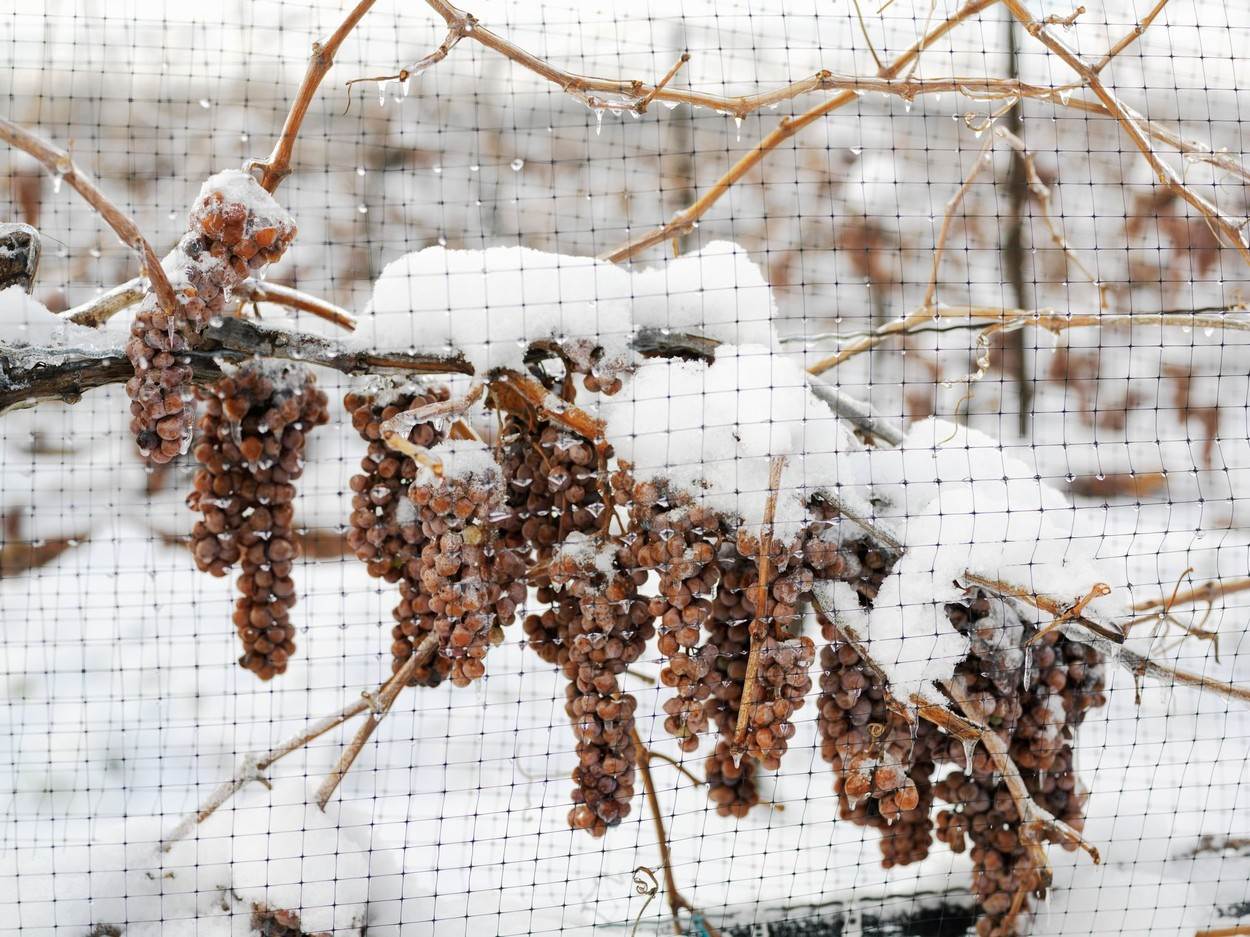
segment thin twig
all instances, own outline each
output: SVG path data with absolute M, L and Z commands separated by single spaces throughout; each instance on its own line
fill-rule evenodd
M 1246 263 L 1250 265 L 1250 248 L 1241 233 L 1241 222 L 1232 220 L 1211 202 L 1188 187 L 1172 167 L 1162 161 L 1155 152 L 1147 135 L 1132 114 L 1102 82 L 1097 71 L 1085 63 L 1075 51 L 1048 26 L 1036 20 L 1020 0 L 1002 0 L 1005 6 L 1030 34 L 1058 56 L 1072 69 L 1118 123 L 1152 169 L 1161 185 L 1169 189 L 1205 217 L 1215 233 L 1228 245 L 1236 249 Z
M 349 89 L 358 83 L 371 82 L 386 82 L 392 80 L 406 82 L 443 60 L 471 28 L 474 22 L 471 16 L 449 25 L 448 33 L 443 42 L 434 50 L 412 65 L 401 69 L 395 74 L 362 77 L 349 80 L 345 83 Z
M 135 277 L 102 293 L 85 303 L 67 310 L 59 315 L 77 324 L 88 327 L 99 327 L 106 323 L 113 315 L 139 302 L 146 293 L 143 277 Z
M 1155 677 L 1166 683 L 1183 686 L 1250 704 L 1250 688 L 1213 679 L 1200 674 L 1171 667 L 1137 653 L 1117 642 L 1116 633 L 1119 629 L 1091 618 L 1087 609 L 1080 614 L 1064 621 L 1061 631 L 1073 640 L 1091 645 L 1107 656 L 1115 659 L 1139 679 L 1146 676 Z M 963 578 L 1000 596 L 1018 599 L 1058 617 L 1064 610 L 1063 603 L 1049 596 L 1034 594 L 1027 588 L 967 570 Z
M 631 258 L 646 249 L 681 235 L 692 229 L 695 222 L 739 180 L 763 160 L 770 151 L 808 126 L 858 98 L 854 91 L 844 91 L 794 118 L 783 117 L 778 126 L 735 163 L 713 186 L 686 209 L 677 213 L 669 222 L 637 237 L 604 255 L 603 259 L 618 262 Z M 972 0 L 935 28 L 883 71 L 882 77 L 887 79 L 899 76 L 914 59 L 961 23 L 1000 0 Z
M 767 627 L 767 614 L 773 526 L 781 477 L 787 460 L 785 456 L 776 456 L 770 461 L 769 489 L 758 539 L 755 617 L 749 628 L 749 652 L 735 728 L 733 743 L 735 757 L 740 758 L 745 751 L 746 737 L 751 723 L 761 650 Z
M 160 850 L 165 853 L 176 843 L 184 838 L 249 782 L 256 781 L 268 784 L 264 772 L 277 761 L 289 754 L 304 747 L 317 738 L 368 709 L 371 703 L 363 697 L 338 712 L 314 722 L 304 730 L 260 757 L 250 756 L 244 758 L 232 779 L 221 784 L 197 810 L 186 817 L 161 841 Z
M 1168 0 L 1158 0 L 1145 17 L 1140 20 L 1133 29 L 1113 45 L 1107 53 L 1094 65 L 1090 69 L 1094 74 L 1098 74 L 1105 68 L 1130 45 L 1143 35 L 1167 4 Z
M 671 921 L 674 934 L 680 936 L 683 932 L 680 917 L 682 909 L 697 915 L 697 910 L 678 890 L 672 867 L 672 860 L 668 836 L 650 768 L 650 759 L 653 753 L 643 743 L 636 729 L 631 727 L 631 734 L 635 749 L 636 764 L 642 779 L 646 799 L 653 821 L 665 885 L 665 896 L 670 909 Z M 709 937 L 719 937 L 719 932 L 705 919 L 703 925 Z
M 1227 581 L 1211 581 L 1192 589 L 1182 592 L 1177 592 L 1166 602 L 1162 599 L 1141 601 L 1132 606 L 1133 611 L 1143 611 L 1162 607 L 1169 609 L 1179 605 L 1185 605 L 1200 602 L 1211 602 L 1224 596 L 1250 590 L 1250 578 Z
M 78 168 L 67 151 L 58 148 L 35 134 L 4 118 L 0 118 L 0 139 L 25 152 L 37 160 L 58 178 L 78 192 L 112 229 L 126 246 L 138 253 L 144 274 L 148 279 L 162 309 L 170 313 L 177 307 L 177 301 L 173 288 L 152 247 L 139 230 L 135 222 L 99 189 L 91 178 Z
M 356 319 L 350 312 L 325 300 L 294 288 L 249 277 L 242 285 L 236 296 L 247 302 L 258 303 L 264 302 L 309 313 L 348 331 L 354 331 L 357 326 Z
M 387 447 L 415 457 L 422 448 L 409 442 L 409 434 L 418 424 L 435 420 L 461 416 L 470 410 L 483 395 L 487 386 L 479 380 L 462 396 L 434 402 L 402 412 L 380 424 L 381 439 Z
M 941 263 L 956 212 L 977 177 L 986 164 L 995 138 L 990 134 L 975 156 L 973 165 L 960 186 L 947 203 L 933 250 L 929 278 L 924 296 L 919 307 L 908 315 L 885 325 L 834 354 L 819 361 L 808 369 L 810 374 L 819 375 L 839 365 L 849 358 L 871 349 L 892 335 L 901 333 L 928 322 L 937 316 L 936 297 Z
M 996 126 L 993 132 L 1016 152 L 1016 162 L 1023 170 L 1028 190 L 1037 202 L 1052 241 L 1098 292 L 1100 309 L 1107 308 L 1107 287 L 1099 282 L 1068 243 L 1066 237 L 1056 224 L 1051 209 L 1051 193 L 1037 171 L 1034 156 L 1020 137 L 1003 126 Z M 1017 303 L 1021 308 L 1026 304 L 1022 291 L 1017 291 Z
M 699 777 L 674 758 L 664 753 L 654 749 L 648 749 L 648 756 L 651 758 L 657 758 L 667 763 L 692 782 L 694 786 L 699 787 L 705 784 L 705 780 Z
M 430 633 L 413 650 L 411 655 L 397 673 L 380 688 L 377 694 L 370 694 L 366 701 L 371 713 L 341 756 L 335 767 L 318 788 L 315 799 L 319 808 L 324 811 L 329 801 L 370 737 L 382 720 L 389 712 L 395 700 L 407 683 L 416 668 L 428 662 L 437 651 L 439 642 L 436 634 Z
M 675 77 L 680 69 L 690 60 L 690 52 L 683 52 L 677 61 L 646 96 L 639 101 L 636 110 L 644 113 L 652 101 Z
M 935 330 L 935 321 L 968 320 L 967 327 L 982 329 L 992 324 L 1010 328 L 1036 326 L 1056 334 L 1075 328 L 1129 328 L 1155 326 L 1173 328 L 1250 332 L 1250 316 L 1231 314 L 1205 314 L 1182 312 L 1144 313 L 1082 313 L 1060 312 L 1050 308 L 1030 309 L 940 305 L 927 310 L 922 308 L 867 333 L 859 333 L 843 348 L 813 365 L 808 372 L 818 375 L 896 336 L 912 335 Z M 823 337 L 841 338 L 841 336 L 811 336 L 807 342 Z M 963 327 L 956 323 L 952 328 Z
M 260 170 L 259 184 L 270 193 L 275 192 L 283 180 L 291 173 L 290 162 L 297 136 L 320 83 L 333 64 L 334 58 L 343 42 L 373 5 L 376 0 L 359 0 L 333 34 L 325 42 L 314 41 L 308 67 L 288 113 L 278 140 L 268 158 L 262 161 L 253 159 L 248 169 Z
M 235 294 L 241 301 L 256 303 L 264 302 L 304 311 L 352 332 L 356 327 L 356 321 L 350 312 L 317 296 L 289 287 L 248 277 Z M 80 305 L 58 314 L 63 318 L 87 327 L 100 327 L 116 314 L 140 301 L 145 294 L 143 278 L 133 278 Z

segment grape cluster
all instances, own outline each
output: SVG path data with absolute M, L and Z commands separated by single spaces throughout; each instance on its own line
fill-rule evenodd
M 637 590 L 646 573 L 621 569 L 619 550 L 575 532 L 552 557 L 549 574 L 553 586 L 561 588 L 565 607 L 575 600 L 576 609 L 565 624 L 561 667 L 568 678 L 566 710 L 573 724 L 578 762 L 574 772 L 573 807 L 569 815 L 570 826 L 600 837 L 629 813 L 634 792 L 636 746 L 634 729 L 636 698 L 622 691 L 618 676 L 641 655 L 654 631 L 654 621 L 646 603 L 638 598 Z
M 511 623 L 525 596 L 525 561 L 513 551 L 499 548 L 493 524 L 502 507 L 502 486 L 497 464 L 453 477 L 426 470 L 410 485 L 408 495 L 417 512 L 423 543 L 418 555 L 407 563 L 407 574 L 401 579 L 401 602 L 396 611 L 397 622 L 392 648 L 394 669 L 398 672 L 427 634 L 437 635 L 439 651 L 431 665 L 419 667 L 413 682 L 432 684 L 449 675 L 455 685 L 464 686 L 485 674 L 484 658 L 491 645 L 503 641 L 503 627 Z
M 221 577 L 236 563 L 240 564 L 239 593 L 233 618 L 245 650 L 239 664 L 266 680 L 283 672 L 295 648 L 289 610 L 296 602 L 291 570 L 299 549 L 292 534 L 294 482 L 303 472 L 302 456 L 308 430 L 327 421 L 326 399 L 308 370 L 249 364 L 204 392 L 205 412 L 200 421 L 201 439 L 194 452 L 199 468 L 187 504 L 204 515 L 192 528 L 192 551 L 199 569 Z
M 735 545 L 727 544 L 721 551 L 722 580 L 716 593 L 708 626 L 707 646 L 715 650 L 714 664 L 707 680 L 711 691 L 704 708 L 707 717 L 716 727 L 718 736 L 715 748 L 706 760 L 705 767 L 710 799 L 721 816 L 743 817 L 761 800 L 755 778 L 758 767 L 756 759 L 735 754 L 734 741 L 743 689 L 746 679 L 750 642 L 750 626 L 755 613 L 744 581 L 751 563 L 737 554 Z
M 412 457 L 387 448 L 381 437 L 381 424 L 403 412 L 448 399 L 449 391 L 445 386 L 426 386 L 399 380 L 362 392 L 349 392 L 343 400 L 352 425 L 368 445 L 360 464 L 361 471 L 351 478 L 352 504 L 348 542 L 358 559 L 366 565 L 369 575 L 396 583 L 404 574 L 409 562 L 419 554 L 424 541 L 414 506 L 408 498 L 408 491 L 418 472 L 418 465 Z M 423 422 L 414 426 L 408 434 L 408 442 L 428 448 L 441 440 L 442 434 L 433 422 Z
M 1085 796 L 1074 770 L 1072 735 L 1090 709 L 1105 704 L 1103 658 L 1098 651 L 1051 630 L 1035 639 L 1030 653 L 1003 654 L 1001 648 L 991 647 L 989 657 L 976 652 L 996 626 L 1020 631 L 1026 640 L 1036 632 L 998 598 L 974 593 L 965 602 L 948 605 L 950 621 L 968 636 L 975 652 L 955 672 L 992 726 L 1003 738 L 1034 802 L 1075 829 L 1082 829 Z M 970 759 L 959 743 L 949 743 L 945 756 L 959 768 L 936 785 L 936 796 L 952 806 L 937 815 L 937 837 L 960 853 L 971 840 L 975 893 L 983 914 L 976 926 L 980 937 L 1009 937 L 1017 933 L 1020 914 L 1028 910 L 1028 894 L 1045 890 L 1033 857 L 1020 840 L 1020 819 L 1015 803 L 984 748 L 977 748 Z M 1009 691 L 1003 689 L 1004 673 L 1016 661 L 1016 681 Z M 1077 848 L 1071 842 L 1062 843 L 1067 850 Z
M 501 431 L 502 463 L 506 484 L 506 511 L 499 524 L 501 542 L 525 560 L 533 571 L 531 576 L 542 611 L 526 615 L 523 626 L 530 645 L 543 660 L 563 667 L 567 657 L 568 628 L 579 613 L 579 599 L 551 581 L 547 566 L 558 547 L 572 536 L 594 536 L 605 527 L 610 506 L 603 498 L 604 479 L 600 473 L 600 456 L 591 444 L 546 421 L 531 422 L 513 415 L 506 418 Z
M 933 803 L 939 799 L 952 806 L 936 813 L 936 837 L 961 853 L 971 840 L 975 892 L 982 914 L 977 926 L 980 937 L 1010 937 L 1015 934 L 1029 894 L 1041 886 L 1033 856 L 1022 842 L 1017 808 L 984 746 L 966 746 L 925 721 L 913 721 L 888 707 L 884 682 L 833 623 L 820 617 L 824 637 L 819 720 L 823 757 L 834 767 L 842 818 L 882 831 L 881 848 L 885 867 L 915 862 L 927 856 L 934 834 Z M 1088 710 L 1104 702 L 1103 662 L 1099 652 L 1052 631 L 1028 642 L 1036 633 L 1009 602 L 974 589 L 964 600 L 946 605 L 949 622 L 969 639 L 970 655 L 956 667 L 955 677 L 988 725 L 1008 743 L 1010 753 L 1034 802 L 1079 830 L 1084 799 L 1074 771 L 1071 745 L 1074 731 Z M 820 578 L 836 578 L 854 585 L 864 606 L 870 604 L 890 563 L 878 561 L 866 541 L 842 546 L 820 539 L 807 542 L 807 560 Z M 935 783 L 937 770 L 950 765 L 956 769 Z
M 194 417 L 190 390 L 193 371 L 185 354 L 199 346 L 201 334 L 212 318 L 223 315 L 233 294 L 248 276 L 281 257 L 297 232 L 289 217 L 249 174 L 227 171 L 209 179 L 189 215 L 189 230 L 163 264 L 176 291 L 176 309 L 162 309 L 155 293 L 149 291 L 138 308 L 125 350 L 135 372 L 125 387 L 131 400 L 131 428 L 141 451 L 155 463 L 166 463 L 183 452 L 191 441 Z
M 706 507 L 669 498 L 665 492 L 652 483 L 634 483 L 624 471 L 614 476 L 614 496 L 631 504 L 631 534 L 622 550 L 629 568 L 657 573 L 657 594 L 650 599 L 649 609 L 659 628 L 658 649 L 667 661 L 659 676 L 662 684 L 677 691 L 664 704 L 666 730 L 678 739 L 683 751 L 693 751 L 698 745 L 698 734 L 707 728 L 706 703 L 711 694 L 717 651 L 713 645 L 698 647 L 711 614 L 720 574 L 718 554 L 725 537 L 724 523 L 718 514 Z

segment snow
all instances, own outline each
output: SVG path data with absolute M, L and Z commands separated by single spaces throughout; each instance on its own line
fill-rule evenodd
M 600 411 L 619 459 L 630 462 L 638 480 L 658 479 L 750 527 L 763 524 L 770 492 L 769 478 L 773 458 L 786 458 L 775 509 L 776 536 L 790 540 L 810 518 L 808 502 L 816 492 L 855 486 L 858 482 L 850 455 L 859 445 L 829 407 L 812 392 L 808 376 L 793 358 L 773 353 L 767 347 L 721 345 L 712 364 L 659 359 L 642 364 L 621 392 L 603 401 Z
M 1093 613 L 1122 614 L 1127 610 L 1125 584 L 1085 552 L 1083 544 L 1072 540 L 1072 507 L 1061 494 L 1040 481 L 1028 466 L 1006 454 L 987 435 L 932 418 L 914 425 L 898 449 L 871 452 L 873 491 L 891 499 L 883 515 L 901 518 L 902 543 L 907 550 L 883 583 L 869 619 L 866 645 L 901 699 L 933 694 L 933 685 L 952 677 L 955 666 L 969 654 L 968 642 L 948 622 L 943 606 L 962 597 L 965 572 L 970 571 L 1070 603 L 1081 599 L 1101 583 L 1112 587 L 1112 594 L 1094 599 L 1088 606 Z M 1039 625 L 1051 620 L 1045 613 L 1026 604 L 1023 609 Z
M 83 350 L 95 350 L 117 347 L 114 342 L 104 339 L 100 331 L 78 325 L 49 311 L 45 305 L 27 294 L 19 286 L 13 285 L 0 291 L 0 333 L 5 341 L 40 349 L 73 348 Z M 24 364 L 30 360 L 24 355 Z
M 201 204 L 215 194 L 220 194 L 225 203 L 241 205 L 253 220 L 253 226 L 268 225 L 283 227 L 295 227 L 295 222 L 287 210 L 280 205 L 269 192 L 265 190 L 251 173 L 236 169 L 230 169 L 218 172 L 208 177 L 203 183 L 192 210 L 193 217 L 200 208 Z
M 128 937 L 183 935 L 235 937 L 251 933 L 250 918 L 256 908 L 297 912 L 303 931 L 347 937 L 359 934 L 368 920 L 368 902 L 388 892 L 387 878 L 399 872 L 392 853 L 372 852 L 365 817 L 354 809 L 331 804 L 325 814 L 313 804 L 314 791 L 289 784 L 271 793 L 251 784 L 164 854 L 159 847 L 163 821 L 157 817 L 132 817 L 95 823 L 89 844 L 29 850 L 22 858 L 19 881 L 23 934 L 51 933 L 56 929 L 116 926 Z M 49 887 L 72 870 L 82 872 L 81 888 Z M 0 871 L 11 878 L 19 873 L 12 862 Z
M 622 267 L 590 257 L 554 254 L 521 247 L 498 247 L 480 251 L 451 250 L 438 246 L 405 255 L 387 265 L 375 285 L 355 340 L 370 346 L 463 354 L 481 375 L 500 368 L 523 370 L 526 351 L 537 342 L 557 343 L 577 360 L 602 347 L 595 371 L 608 378 L 635 362 L 628 343 L 641 327 L 695 332 L 720 341 L 774 344 L 772 294 L 761 273 L 740 247 L 716 241 L 700 252 L 653 267 Z
M 615 560 L 616 549 L 611 542 L 604 539 L 590 536 L 580 531 L 571 531 L 559 545 L 553 554 L 553 565 L 567 560 L 579 568 L 592 568 L 604 576 L 611 576 L 616 568 Z
M 493 451 L 488 445 L 478 440 L 446 439 L 434 448 L 433 454 L 441 463 L 441 475 L 445 478 L 499 483 L 501 475 L 500 468 Z

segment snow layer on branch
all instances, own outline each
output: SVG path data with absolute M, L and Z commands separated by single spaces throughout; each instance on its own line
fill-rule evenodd
M 777 536 L 790 539 L 807 519 L 807 502 L 815 491 L 853 485 L 857 479 L 848 455 L 859 447 L 849 432 L 810 388 L 808 376 L 794 359 L 757 345 L 738 346 L 722 345 L 713 364 L 656 359 L 641 366 L 620 394 L 605 400 L 600 411 L 607 424 L 606 433 L 621 459 L 631 462 L 638 480 L 661 480 L 747 525 L 756 526 L 763 522 L 769 491 L 770 464 L 775 456 L 786 456 L 775 514 Z
M 62 347 L 89 350 L 100 350 L 117 346 L 113 337 L 103 338 L 101 331 L 78 325 L 53 313 L 42 303 L 28 295 L 19 287 L 15 285 L 0 291 L 0 334 L 7 341 L 35 346 L 54 348 Z
M 886 674 L 899 698 L 932 693 L 932 683 L 950 678 L 957 663 L 967 656 L 968 643 L 948 622 L 943 605 L 963 597 L 957 584 L 968 570 L 1070 603 L 1086 595 L 1098 582 L 1121 586 L 1090 556 L 1077 556 L 1070 533 L 1070 507 L 1061 494 L 1041 482 L 1025 464 L 1004 454 L 998 444 L 983 434 L 939 420 L 926 420 L 912 428 L 897 451 L 872 453 L 874 473 L 880 465 L 886 494 L 897 483 L 891 510 L 898 517 L 906 551 L 881 588 L 869 619 L 867 649 Z M 1089 607 L 1107 612 L 1117 600 L 1100 599 Z M 1021 609 L 1039 623 L 1049 619 L 1027 605 Z
M 250 173 L 235 168 L 214 173 L 205 180 L 194 203 L 193 216 L 204 200 L 219 192 L 223 201 L 243 207 L 252 218 L 252 227 L 270 225 L 295 228 L 294 219 Z
M 432 247 L 403 256 L 387 266 L 376 283 L 358 334 L 359 340 L 377 347 L 409 347 L 429 352 L 462 353 L 481 375 L 495 368 L 522 369 L 526 350 L 535 342 L 557 342 L 573 357 L 584 357 L 598 346 L 604 350 L 596 369 L 607 377 L 635 361 L 628 343 L 639 328 L 648 327 L 695 333 L 726 342 L 774 345 L 772 295 L 762 275 L 743 250 L 728 242 L 714 242 L 702 251 L 652 268 L 622 267 L 590 257 L 567 256 L 514 246 L 468 251 Z

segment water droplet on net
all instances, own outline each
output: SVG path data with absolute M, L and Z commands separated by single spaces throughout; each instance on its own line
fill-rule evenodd
M 446 238 L 440 236 L 437 240 L 438 245 L 445 247 L 447 243 Z
M 437 175 L 442 173 L 443 169 L 441 165 L 436 165 L 432 167 L 433 173 Z
M 480 169 L 480 165 L 476 164 L 471 164 L 469 168 L 471 172 L 478 172 Z
M 384 81 L 378 81 L 378 98 L 379 106 L 384 106 L 386 102 L 386 91 L 388 82 Z
M 357 211 L 361 214 L 366 214 L 368 211 L 368 207 L 363 204 L 359 204 Z
M 59 194 L 60 192 L 63 181 L 63 175 L 58 173 L 53 178 L 53 190 L 54 194 Z
M 358 166 L 356 170 L 356 174 L 361 177 L 366 176 L 366 169 L 362 166 Z
M 597 136 L 601 134 L 602 129 L 603 109 L 601 108 L 595 108 L 596 124 L 596 134 Z
M 513 172 L 518 172 L 524 167 L 524 160 L 520 158 L 514 158 L 509 165 Z
M 205 109 L 209 109 L 211 107 L 211 103 L 207 98 L 202 98 L 198 101 L 200 106 Z
M 861 155 L 863 151 L 863 146 L 854 146 L 849 148 L 850 154 L 857 156 Z

